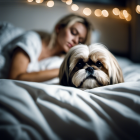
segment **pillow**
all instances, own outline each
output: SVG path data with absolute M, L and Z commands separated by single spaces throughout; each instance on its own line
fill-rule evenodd
M 24 33 L 25 30 L 21 28 L 17 27 L 16 27 L 10 23 L 6 22 L 0 22 L 0 48 L 2 51 L 2 48 L 13 40 L 19 36 Z

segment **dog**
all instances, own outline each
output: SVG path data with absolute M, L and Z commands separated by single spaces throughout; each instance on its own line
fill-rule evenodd
M 82 44 L 75 46 L 72 48 L 70 50 L 66 55 L 61 65 L 59 75 L 60 85 L 69 86 L 79 88 L 91 89 L 92 88 L 103 86 L 120 83 L 124 82 L 122 71 L 116 59 L 110 51 L 104 45 L 99 43 L 94 43 L 96 44 L 92 44 L 89 46 Z

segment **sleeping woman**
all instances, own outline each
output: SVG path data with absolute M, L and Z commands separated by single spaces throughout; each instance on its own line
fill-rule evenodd
M 89 45 L 91 36 L 92 26 L 87 19 L 78 15 L 70 14 L 61 19 L 56 25 L 51 35 L 45 35 L 40 32 L 32 31 L 28 31 L 26 32 L 17 39 L 10 49 L 8 48 L 4 48 L 4 51 L 9 53 L 9 52 L 13 55 L 8 56 L 10 61 L 8 63 L 9 67 L 8 72 L 7 74 L 6 72 L 3 78 L 7 78 L 17 80 L 31 81 L 38 82 L 48 81 L 49 80 L 58 77 L 59 72 L 59 68 L 55 69 L 48 69 L 36 72 L 27 72 L 27 70 L 29 63 L 34 62 L 38 62 L 41 60 L 55 56 L 61 56 L 69 51 L 69 49 L 80 43 Z M 4 71 L 4 67 L 3 69 L 0 71 Z

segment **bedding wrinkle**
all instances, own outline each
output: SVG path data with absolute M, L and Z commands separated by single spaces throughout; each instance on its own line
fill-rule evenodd
M 91 109 L 90 113 L 92 122 L 93 122 L 93 128 L 96 128 L 96 132 L 98 136 L 98 139 L 103 139 L 101 140 L 108 139 L 119 139 L 117 138 L 116 138 L 114 132 L 111 130 L 114 124 L 111 119 L 109 115 L 104 111 L 100 105 L 101 104 L 99 104 L 95 101 L 94 100 L 91 96 L 95 96 L 93 95 L 89 95 L 88 98 L 88 102 L 87 99 L 85 100 L 86 99 L 80 96 L 78 97 L 81 98 L 85 103 L 86 101 L 86 103 Z M 106 133 L 102 133 L 103 130 Z M 95 97 L 96 99 L 96 94 Z M 111 124 L 111 128 L 110 126 Z M 111 135 L 110 133 L 111 131 Z
M 4 140 L 8 140 L 12 139 L 15 140 L 13 139 L 18 140 L 22 140 L 23 139 L 30 140 L 30 136 L 25 132 L 23 130 L 21 127 L 14 125 L 8 125 L 5 127 L 3 127 L 2 132 L 0 127 L 0 138 L 4 138 Z M 8 133 L 7 130 L 7 126 L 8 128 Z
M 22 88 L 28 92 L 26 93 L 31 93 L 29 94 L 34 101 L 35 103 L 36 101 L 36 100 L 39 94 L 39 89 L 30 88 L 30 87 L 22 83 L 15 82 L 14 84 Z M 32 83 L 32 82 L 31 81 L 31 83 Z
M 12 80 L 0 79 L 0 85 L 2 85 L 0 89 L 0 114 L 2 111 L 2 117 L 0 117 L 0 123 L 2 120 L 3 123 L 0 127 L 0 134 L 3 130 L 13 139 L 18 136 L 22 139 L 26 138 L 30 140 L 69 140 L 74 140 L 78 139 L 85 140 L 107 140 L 111 139 L 116 140 L 124 139 L 131 140 L 140 140 L 140 134 L 139 132 L 140 128 L 140 107 L 139 82 L 126 82 L 121 84 L 111 85 L 103 87 L 96 88 L 83 91 L 72 87 L 67 87 L 59 85 L 51 85 L 42 83 L 21 81 L 16 80 Z M 14 138 L 13 132 L 16 133 Z M 15 130 L 20 129 L 17 131 Z
M 41 87 L 39 91 L 37 88 L 38 95 L 36 100 L 37 102 L 37 104 L 45 117 L 45 118 L 51 126 L 55 126 L 56 125 L 61 126 L 61 122 L 64 123 L 65 121 L 66 125 L 70 125 L 70 123 L 74 124 L 72 125 L 72 130 L 79 129 L 83 126 L 83 129 L 86 128 L 83 132 L 87 131 L 86 129 L 92 129 L 94 128 L 90 125 L 92 124 L 90 118 L 89 120 L 89 116 L 85 115 L 86 113 L 81 110 L 80 109 L 75 107 L 78 102 L 79 102 L 79 106 L 85 106 L 80 101 L 77 101 L 77 99 L 79 100 L 79 98 L 70 98 L 72 97 L 77 96 L 76 93 L 71 92 L 65 89 L 66 90 L 58 89 L 56 90 L 55 94 L 46 94 L 46 88 L 47 90 L 52 87 L 50 86 L 52 85 L 45 85 L 45 89 L 44 88 L 42 91 Z M 57 132 L 58 130 L 60 131 L 58 127 L 51 128 Z M 86 134 L 86 138 L 89 138 L 90 139 L 92 133 L 90 133 L 88 137 Z M 71 116 L 75 121 L 72 122 L 70 120 Z M 60 133 L 64 133 L 62 132 L 65 131 L 65 129 L 60 130 L 63 131 Z M 65 138 L 68 135 L 64 134 L 63 134 Z M 22 85 L 26 90 L 26 86 Z M 58 116 L 60 116 L 60 119 L 58 119 Z M 78 90 L 77 88 L 77 90 L 81 92 L 81 90 Z M 76 101 L 70 101 L 72 100 L 76 100 Z M 52 117 L 49 118 L 49 117 L 50 116 L 54 116 Z M 52 107 L 54 111 L 52 111 Z M 74 134 L 75 136 L 78 134 Z M 36 89 L 35 85 L 34 88 Z M 31 90 L 30 93 L 32 94 Z M 69 95 L 71 97 L 68 97 Z M 48 116 L 48 113 L 50 115 Z M 75 124 L 77 125 L 73 126 Z M 78 132 L 81 133 L 81 131 Z M 21 86 L 20 83 L 19 85 Z M 39 83 L 38 85 L 40 85 Z M 68 96 L 66 96 L 67 94 Z M 68 99 L 72 99 L 70 100 Z M 85 110 L 87 110 L 86 108 Z M 74 122 L 76 121 L 76 123 Z M 29 90 L 28 91 L 29 93 Z M 69 92 L 66 92 L 67 91 Z
M 76 93 L 69 91 L 64 87 L 65 88 L 64 90 L 57 88 L 55 92 L 49 90 L 53 88 L 51 88 L 51 85 L 47 85 L 43 84 L 43 90 L 40 86 L 42 85 L 39 83 L 33 83 L 39 86 L 39 89 L 32 85 L 32 83 L 33 82 L 28 82 L 31 86 L 32 87 L 22 84 L 24 83 L 15 83 L 22 87 L 29 92 L 31 96 L 35 98 L 36 99 L 34 99 L 41 112 L 47 121 L 50 126 L 55 126 L 55 124 L 59 126 L 61 126 L 61 124 L 60 122 L 64 123 L 65 121 L 66 125 L 70 125 L 71 122 L 73 124 L 71 129 L 73 129 L 73 133 L 75 132 L 74 130 L 82 128 L 86 130 L 83 131 L 83 135 L 85 131 L 93 129 L 93 127 L 90 127 L 92 123 L 91 122 L 88 115 L 87 116 L 85 112 L 83 112 L 83 108 L 81 111 L 80 108 L 75 107 L 78 102 L 80 107 L 83 105 L 84 107 L 83 103 L 81 103 L 77 97 L 73 98 L 71 97 L 77 96 Z M 90 134 L 87 135 L 89 136 L 82 136 L 90 139 L 91 135 L 93 134 L 90 132 L 86 132 Z M 59 127 L 55 127 L 58 128 L 55 130 L 55 128 L 51 127 L 52 131 L 57 131 L 56 132 L 59 130 Z M 70 118 L 72 117 L 74 121 L 72 122 L 69 121 L 71 120 Z M 62 128 L 61 133 L 66 130 Z M 64 134 L 64 139 L 68 135 Z M 77 90 L 81 92 L 81 90 L 77 89 Z M 35 93 L 35 96 L 31 94 Z M 60 116 L 60 119 L 58 119 L 58 116 Z M 49 115 L 50 116 L 52 117 L 49 118 Z M 81 133 L 81 131 L 78 132 Z M 77 135 L 76 133 L 75 136 Z M 69 95 L 69 99 L 68 97 Z M 76 120 L 76 124 L 75 122 Z
M 69 139 L 67 140 L 75 139 L 75 137 L 79 138 L 80 139 L 91 139 L 92 135 L 93 135 L 92 131 L 91 127 L 92 128 L 91 122 L 87 122 L 87 120 L 83 120 L 83 116 L 81 119 L 80 115 L 76 115 L 80 113 L 79 112 L 77 109 L 78 112 L 73 113 L 72 109 L 75 110 L 74 106 L 73 108 L 69 105 L 67 105 L 64 109 L 65 103 L 64 106 L 61 104 L 58 105 L 53 102 L 46 102 L 43 100 L 39 99 L 39 105 L 42 112 L 45 112 L 44 115 L 46 119 L 52 128 L 52 130 L 57 134 L 58 132 L 62 139 Z M 57 126 L 61 126 L 62 124 L 65 126 L 61 128 Z M 85 114 L 81 114 L 81 116 L 83 115 Z M 73 118 L 72 120 L 70 119 Z M 96 137 L 95 135 L 94 137 Z
M 22 87 L 27 90 L 34 99 L 35 103 L 37 103 L 39 106 L 40 104 L 38 104 L 41 101 L 43 102 L 44 100 L 44 104 L 49 102 L 51 105 L 51 103 L 57 106 L 59 106 L 64 109 L 67 110 L 68 110 L 72 113 L 80 117 L 82 117 L 82 119 L 86 121 L 90 121 L 90 120 L 83 112 L 83 110 L 79 110 L 80 108 L 79 109 L 75 108 L 75 106 L 80 107 L 82 106 L 84 102 L 75 96 L 77 96 L 77 94 L 72 92 L 65 89 L 62 90 L 61 87 L 59 90 L 59 88 L 55 91 L 55 95 L 53 91 L 53 94 L 48 93 L 45 89 L 51 89 L 51 85 L 46 85 L 44 89 L 42 91 L 41 87 L 40 89 L 33 87 L 31 91 L 30 89 L 32 88 L 29 88 L 25 85 L 23 83 Z M 21 86 L 19 83 L 17 84 Z M 35 95 L 33 94 L 31 93 L 35 93 Z M 86 111 L 86 108 L 85 109 Z
M 129 82 L 131 83 L 127 83 L 128 87 L 124 85 L 126 85 L 126 83 L 123 83 L 115 85 L 115 87 L 111 85 L 109 86 L 97 88 L 89 90 L 84 90 L 91 93 L 93 93 L 98 96 L 102 97 L 106 99 L 114 100 L 124 104 L 126 106 L 127 106 L 133 110 L 137 113 L 140 113 L 140 91 L 139 86 L 140 88 L 139 84 L 140 86 L 139 82 Z
M 129 139 L 130 136 L 131 138 L 131 134 L 133 138 L 138 139 L 136 138 L 140 136 L 135 132 L 139 130 L 140 114 L 135 113 L 134 111 L 130 109 L 126 106 L 114 100 L 113 101 L 111 100 L 105 99 L 99 96 L 93 96 L 93 94 L 91 98 L 99 104 L 102 108 L 112 119 L 112 121 L 108 122 L 108 123 L 111 127 L 114 132 L 118 136 L 122 139 Z M 118 117 L 119 115 L 119 120 L 117 119 Z M 128 124 L 127 122 L 132 122 Z M 134 131 L 134 127 L 135 125 L 135 129 Z
M 22 88 L 22 86 L 25 85 L 21 82 L 15 81 L 11 82 L 13 83 L 7 82 L 5 82 L 10 80 L 1 80 L 4 82 L 1 84 L 8 86 L 8 88 L 3 88 L 6 86 L 4 86 L 1 88 L 0 97 L 2 100 L 2 105 L 10 110 L 11 110 L 11 114 L 13 114 L 15 118 L 19 121 L 19 124 L 21 127 L 22 123 L 28 126 L 28 125 L 33 127 L 31 128 L 34 129 L 38 132 L 37 135 L 41 136 L 39 137 L 44 137 L 47 139 L 54 139 L 59 140 L 59 139 L 55 134 L 51 134 L 53 133 L 47 122 L 37 106 L 31 97 L 31 95 L 27 92 L 26 88 Z M 28 129 L 27 133 L 29 133 L 33 130 Z M 10 93 L 8 95 L 9 89 L 10 88 L 12 89 Z M 3 99 L 1 97 L 2 97 L 4 96 L 6 100 Z M 19 101 L 21 100 L 22 102 L 20 103 Z M 24 104 L 21 103 L 24 102 Z M 17 92 L 18 90 L 18 94 Z M 28 89 L 28 86 L 27 87 Z

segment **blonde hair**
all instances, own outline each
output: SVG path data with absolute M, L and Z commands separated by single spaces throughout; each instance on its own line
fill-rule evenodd
M 87 29 L 87 34 L 84 44 L 89 45 L 91 42 L 91 35 L 93 28 L 91 23 L 85 18 L 81 16 L 73 14 L 69 14 L 71 15 L 68 15 L 64 17 L 57 23 L 55 27 L 58 26 L 62 27 L 63 28 L 67 28 L 71 26 L 77 22 L 79 22 L 83 24 Z M 55 28 L 54 29 L 50 37 L 50 40 L 48 46 L 49 48 L 53 48 L 55 44 L 56 38 L 57 36 Z

